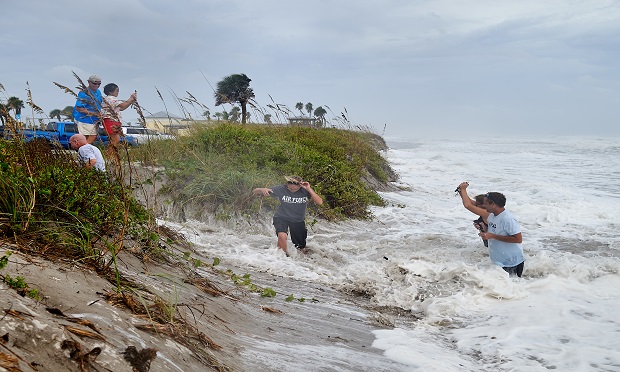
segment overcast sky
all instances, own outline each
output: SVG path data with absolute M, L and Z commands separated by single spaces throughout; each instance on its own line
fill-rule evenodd
M 17 96 L 26 102 L 27 81 L 35 102 L 47 112 L 74 104 L 75 100 L 52 83 L 74 87 L 78 84 L 71 71 L 85 80 L 93 73 L 102 76 L 104 85 L 112 81 L 120 86 L 120 98 L 126 98 L 135 89 L 146 114 L 166 110 L 176 115 L 184 115 L 175 97 L 186 98 L 189 92 L 213 113 L 231 106 L 215 106 L 212 89 L 224 76 L 243 72 L 251 78 L 258 105 L 269 112 L 267 104 L 281 103 L 294 111 L 297 101 L 331 108 L 328 117 L 339 116 L 344 109 L 353 125 L 372 126 L 377 133 L 389 136 L 435 136 L 484 133 L 499 134 L 620 135 L 620 2 L 613 0 L 384 0 L 316 0 L 312 1 L 278 0 L 110 0 L 104 1 L 30 0 L 5 2 L 0 13 L 0 83 L 5 87 L 0 99 Z M 205 110 L 185 105 L 194 118 Z M 123 117 L 134 121 L 137 115 L 129 108 Z M 32 115 L 27 107 L 22 115 Z

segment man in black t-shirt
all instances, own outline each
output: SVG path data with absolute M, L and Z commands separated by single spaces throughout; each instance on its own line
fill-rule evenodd
M 307 203 L 309 198 L 317 205 L 321 205 L 323 202 L 322 198 L 313 191 L 308 182 L 303 181 L 301 177 L 297 176 L 289 176 L 285 178 L 287 183 L 283 185 L 279 185 L 268 188 L 256 188 L 252 192 L 257 195 L 269 196 L 280 199 L 280 203 L 273 218 L 273 224 L 275 228 L 278 239 L 277 246 L 287 254 L 287 244 L 288 232 L 290 229 L 291 239 L 296 248 L 301 249 L 306 247 L 307 230 L 305 224 L 305 216 Z

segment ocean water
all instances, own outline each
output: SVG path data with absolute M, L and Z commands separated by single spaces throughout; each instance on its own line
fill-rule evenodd
M 390 149 L 383 154 L 399 174 L 400 191 L 382 193 L 389 206 L 373 208 L 373 221 L 317 222 L 309 230 L 310 254 L 287 257 L 275 248 L 275 235 L 269 221 L 262 220 L 236 226 L 227 226 L 191 221 L 177 226 L 191 237 L 200 253 L 247 270 L 329 286 L 346 293 L 360 295 L 391 320 L 393 326 L 374 329 L 372 348 L 394 363 L 386 370 L 419 371 L 620 371 L 620 138 L 535 137 L 507 138 L 490 138 L 435 140 L 386 138 Z M 461 181 L 468 181 L 470 196 L 496 190 L 506 195 L 508 208 L 521 223 L 526 260 L 523 278 L 512 278 L 490 262 L 487 251 L 471 222 L 477 217 L 464 209 L 454 190 Z M 324 350 L 325 355 L 338 355 L 341 367 L 304 370 L 381 370 L 380 362 L 374 361 L 365 368 L 358 353 L 334 346 L 334 350 Z M 300 364 L 279 366 L 282 371 L 301 370 Z

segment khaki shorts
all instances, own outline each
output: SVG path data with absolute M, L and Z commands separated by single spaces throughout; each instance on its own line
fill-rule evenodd
M 81 134 L 86 136 L 89 135 L 97 135 L 98 123 L 96 124 L 83 123 L 78 121 L 77 123 L 78 131 Z

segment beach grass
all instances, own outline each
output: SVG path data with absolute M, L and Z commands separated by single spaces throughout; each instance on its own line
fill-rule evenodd
M 380 154 L 376 146 L 384 143 L 382 138 L 372 133 L 340 129 L 274 125 L 240 125 L 232 123 L 216 123 L 209 125 L 198 125 L 193 128 L 191 134 L 174 140 L 156 141 L 145 147 L 133 149 L 133 157 L 146 165 L 156 163 L 165 166 L 168 180 L 163 191 L 180 205 L 190 205 L 222 218 L 233 218 L 257 213 L 262 209 L 274 208 L 272 201 L 254 197 L 251 192 L 255 187 L 267 187 L 283 183 L 285 175 L 298 175 L 310 183 L 314 190 L 323 197 L 325 203 L 321 207 L 312 206 L 311 211 L 317 216 L 331 220 L 338 220 L 348 218 L 363 219 L 371 217 L 370 206 L 385 205 L 383 200 L 366 181 L 370 178 L 386 183 L 394 176 L 388 163 Z

